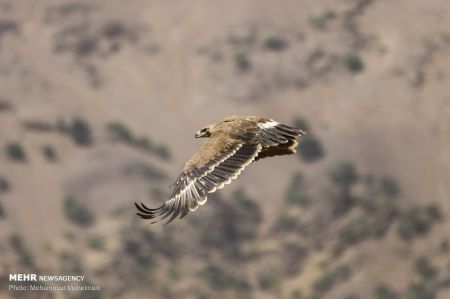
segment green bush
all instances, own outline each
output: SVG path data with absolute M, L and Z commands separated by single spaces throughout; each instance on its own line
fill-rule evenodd
M 304 181 L 303 177 L 301 173 L 295 173 L 293 176 L 291 181 L 287 189 L 285 196 L 285 201 L 290 204 L 295 205 L 305 206 L 310 203 L 310 197 L 303 191 L 304 187 L 303 181 Z
M 83 273 L 83 269 L 81 260 L 80 256 L 72 252 L 67 251 L 63 251 L 59 256 L 59 271 L 64 274 L 72 275 L 77 274 L 81 274 Z
M 264 42 L 264 47 L 269 50 L 274 51 L 281 51 L 285 50 L 288 46 L 289 45 L 287 41 L 283 38 L 278 36 L 269 36 Z
M 22 238 L 19 234 L 12 234 L 9 238 L 9 243 L 13 250 L 15 251 L 19 258 L 19 262 L 23 265 L 29 267 L 34 267 L 34 260 L 32 255 L 28 248 L 26 246 Z
M 87 237 L 87 244 L 91 249 L 98 250 L 103 250 L 105 247 L 105 240 L 103 236 L 96 234 L 95 234 Z
M 313 287 L 314 292 L 319 295 L 323 295 L 331 290 L 336 283 L 343 281 L 349 278 L 351 274 L 350 268 L 346 266 L 340 266 L 336 268 L 325 272 L 314 282 Z
M 331 169 L 330 174 L 330 178 L 333 183 L 339 186 L 345 187 L 349 187 L 355 183 L 358 179 L 358 174 L 355 167 L 353 163 L 349 161 L 342 161 L 338 163 Z
M 383 284 L 378 285 L 374 291 L 375 297 L 377 299 L 398 299 L 401 297 L 387 285 L 383 283 Z
M 299 224 L 296 218 L 289 216 L 285 214 L 281 214 L 276 220 L 273 227 L 274 231 L 281 233 L 284 232 L 294 232 L 299 229 Z
M 406 240 L 410 240 L 419 236 L 427 234 L 431 229 L 434 223 L 441 219 L 441 213 L 439 208 L 435 205 L 429 205 L 427 206 L 414 206 L 410 208 L 401 214 L 399 219 L 397 231 L 401 239 Z
M 265 273 L 260 273 L 257 278 L 258 278 L 258 284 L 261 289 L 265 291 L 273 290 L 274 289 L 278 286 L 279 286 L 280 282 L 277 278 L 277 276 L 273 274 Z
M 6 214 L 5 210 L 4 210 L 2 202 L 2 198 L 0 198 L 0 219 L 5 218 Z
M 12 142 L 8 144 L 7 143 L 5 150 L 6 154 L 11 160 L 16 161 L 25 161 L 26 159 L 26 155 L 24 150 L 21 144 L 17 142 Z
M 200 277 L 206 281 L 210 286 L 212 288 L 216 290 L 221 291 L 226 289 L 231 288 L 236 291 L 241 292 L 250 290 L 250 285 L 246 281 L 233 276 L 227 273 L 222 269 L 214 265 L 210 265 L 205 268 L 199 272 Z
M 157 167 L 150 164 L 139 163 L 139 164 L 134 165 L 131 170 L 131 173 L 136 174 L 150 181 L 161 181 L 166 180 L 168 176 L 167 175 L 162 169 L 158 168 Z
M 90 226 L 94 223 L 95 219 L 95 215 L 88 208 L 88 207 L 79 201 L 72 197 L 67 197 L 64 202 L 63 208 L 66 216 L 69 220 L 78 225 L 82 227 L 86 227 Z
M 237 52 L 234 56 L 234 60 L 235 66 L 239 72 L 244 73 L 245 73 L 251 70 L 252 67 L 251 62 L 248 57 L 248 55 L 243 52 Z
M 362 60 L 355 52 L 344 57 L 344 64 L 347 69 L 351 72 L 353 73 L 357 73 L 361 72 L 364 68 L 364 64 Z
M 72 122 L 69 133 L 75 143 L 82 146 L 86 146 L 91 144 L 92 143 L 92 139 L 91 130 L 89 124 L 84 120 L 80 118 L 75 118 Z
M 435 291 L 433 290 L 428 286 L 424 283 L 411 283 L 409 286 L 405 296 L 406 299 L 433 299 L 437 296 L 436 295 Z
M 57 155 L 55 150 L 54 149 L 51 145 L 44 145 L 42 148 L 42 152 L 45 158 L 49 161 L 55 161 L 57 159 Z
M 107 125 L 107 129 L 108 131 L 112 136 L 114 138 L 123 142 L 131 142 L 134 138 L 132 133 L 129 128 L 124 125 L 124 124 L 117 122 L 112 122 Z
M 321 159 L 324 155 L 324 150 L 322 144 L 318 138 L 313 135 L 309 134 L 310 135 L 303 136 L 300 140 L 298 154 L 301 159 L 306 162 L 313 162 Z
M 0 193 L 5 193 L 9 191 L 10 190 L 10 186 L 9 182 L 6 177 L 0 175 Z
M 309 18 L 309 22 L 313 28 L 320 30 L 324 30 L 326 27 L 329 21 L 334 19 L 336 17 L 336 13 L 331 10 L 327 10 L 322 13 L 317 15 L 315 15 Z
M 398 196 L 400 192 L 400 189 L 398 183 L 394 178 L 390 177 L 383 177 L 380 182 L 380 186 L 381 192 L 385 196 L 393 198 Z
M 283 259 L 283 263 L 285 271 L 288 276 L 296 275 L 299 271 L 303 263 L 306 259 L 308 257 L 309 251 L 308 247 L 302 245 L 295 242 L 287 242 L 282 244 L 281 250 Z
M 414 266 L 416 271 L 423 280 L 427 281 L 432 279 L 436 276 L 437 272 L 437 270 L 431 263 L 427 257 L 423 256 L 418 258 L 415 262 Z

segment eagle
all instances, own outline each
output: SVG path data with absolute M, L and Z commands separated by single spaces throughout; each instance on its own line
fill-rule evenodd
M 137 215 L 144 219 L 152 219 L 154 223 L 168 218 L 166 224 L 178 217 L 181 219 L 207 201 L 207 193 L 212 193 L 222 188 L 238 177 L 246 166 L 260 159 L 273 156 L 295 154 L 298 143 L 297 137 L 307 134 L 303 130 L 280 123 L 272 119 L 258 116 L 231 116 L 211 125 L 205 127 L 195 133 L 195 138 L 208 138 L 208 140 L 192 158 L 188 161 L 173 185 L 170 199 L 158 208 L 150 208 L 143 204 L 134 203 L 138 211 Z

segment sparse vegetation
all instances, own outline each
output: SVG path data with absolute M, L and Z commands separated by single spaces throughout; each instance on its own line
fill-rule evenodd
M 274 289 L 278 287 L 280 282 L 275 274 L 271 273 L 262 273 L 258 275 L 258 284 L 261 289 L 265 291 L 273 290 Z
M 336 15 L 334 11 L 328 10 L 327 10 L 322 13 L 317 15 L 315 15 L 309 18 L 309 21 L 312 27 L 316 28 L 314 29 L 324 30 L 328 24 L 331 20 L 335 19 Z
M 90 127 L 88 123 L 84 120 L 80 118 L 75 118 L 77 119 L 74 119 L 71 125 L 70 130 L 69 132 L 74 142 L 78 144 L 78 145 L 85 146 L 90 145 L 92 142 L 92 136 Z
M 70 196 L 65 199 L 63 207 L 64 208 L 64 212 L 67 218 L 74 223 L 82 227 L 87 227 L 93 224 L 95 220 L 95 216 L 91 210 L 84 204 L 78 200 Z
M 59 256 L 59 271 L 66 274 L 70 275 L 79 274 L 83 274 L 83 268 L 80 256 L 73 252 L 67 251 L 63 251 Z
M 42 153 L 47 160 L 52 162 L 56 161 L 57 157 L 57 155 L 55 149 L 54 150 L 53 146 L 47 144 L 42 147 Z
M 415 262 L 414 267 L 416 272 L 418 273 L 422 280 L 427 281 L 431 280 L 432 279 L 436 276 L 438 271 L 437 270 L 431 263 L 427 257 L 423 256 L 418 258 Z
M 9 243 L 12 248 L 16 253 L 18 255 L 19 261 L 23 266 L 30 267 L 34 267 L 34 260 L 32 255 L 30 251 L 26 246 L 21 235 L 17 234 L 12 234 L 9 238 Z
M 272 36 L 267 37 L 265 41 L 264 42 L 264 46 L 267 50 L 274 51 L 281 51 L 285 50 L 288 46 L 289 45 L 287 41 L 283 38 L 279 36 L 272 35 Z
M 138 163 L 140 164 L 136 164 L 130 168 L 130 172 L 134 174 L 136 174 L 150 181 L 162 181 L 167 179 L 167 175 L 162 169 L 158 168 L 157 167 L 150 164 Z
M 0 196 L 0 219 L 1 219 L 5 218 L 6 214 L 6 213 L 3 207 L 2 199 Z
M 358 175 L 355 167 L 353 163 L 349 161 L 343 161 L 338 163 L 331 169 L 330 174 L 331 181 L 338 186 L 342 187 L 347 188 L 354 184 L 358 179 Z
M 305 206 L 309 203 L 310 203 L 310 198 L 304 191 L 305 188 L 303 175 L 300 173 L 295 173 L 293 176 L 291 181 L 287 189 L 285 197 L 286 202 L 292 205 L 296 205 Z
M 16 142 L 12 142 L 8 144 L 7 143 L 5 150 L 7 156 L 13 161 L 24 161 L 26 160 L 26 156 L 25 152 L 21 143 Z
M 135 137 L 131 130 L 123 124 L 119 122 L 112 122 L 107 125 L 107 129 L 109 133 L 113 139 L 124 143 L 136 148 L 140 149 L 144 151 L 152 153 L 163 159 L 170 159 L 170 152 L 167 146 L 163 144 L 157 144 L 148 138 L 146 137 Z
M 387 285 L 383 283 L 383 284 L 378 285 L 374 291 L 375 297 L 377 299 L 400 299 L 400 296 Z
M 426 206 L 414 206 L 410 208 L 401 214 L 400 217 L 397 231 L 401 239 L 405 240 L 405 241 L 413 239 L 419 236 L 427 234 L 431 229 L 434 223 L 440 220 L 441 213 L 439 208 L 435 205 L 430 205 Z
M 239 292 L 247 291 L 250 289 L 250 285 L 246 281 L 241 278 L 235 277 L 227 273 L 221 268 L 217 266 L 212 265 L 207 267 L 200 271 L 199 276 L 203 279 L 215 290 L 219 291 L 224 290 L 228 288 L 232 288 Z
M 5 177 L 1 175 L 0 176 L 0 193 L 5 193 L 9 191 L 10 189 L 10 184 L 6 177 Z
M 324 155 L 324 150 L 322 144 L 318 138 L 313 135 L 309 134 L 310 135 L 303 136 L 300 140 L 298 154 L 301 159 L 306 162 L 313 162 L 321 159 Z
M 331 290 L 336 283 L 347 280 L 351 275 L 351 269 L 347 266 L 340 266 L 336 268 L 325 272 L 317 279 L 313 285 L 313 289 L 316 294 L 321 295 L 326 293 Z
M 247 54 L 243 52 L 236 52 L 234 56 L 234 63 L 237 70 L 241 73 L 246 73 L 250 71 L 252 67 L 252 65 L 250 59 L 249 59 Z
M 409 286 L 407 291 L 405 295 L 405 298 L 410 299 L 434 299 L 436 296 L 436 292 L 424 283 L 411 283 Z
M 355 53 L 351 53 L 353 54 L 348 54 L 348 55 L 344 57 L 344 64 L 347 69 L 348 70 L 353 73 L 357 73 L 361 72 L 364 68 L 364 64 L 360 56 Z
M 98 250 L 103 250 L 105 247 L 105 239 L 102 235 L 96 234 L 92 234 L 94 235 L 89 235 L 87 238 L 87 244 L 91 249 Z

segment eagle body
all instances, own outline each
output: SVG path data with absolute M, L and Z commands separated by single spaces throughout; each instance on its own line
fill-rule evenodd
M 268 118 L 256 116 L 232 116 L 224 119 L 214 124 L 205 127 L 195 134 L 195 138 L 208 138 L 208 140 L 192 158 L 188 161 L 175 182 L 170 199 L 161 206 L 153 209 L 141 204 L 136 206 L 139 211 L 138 215 L 145 219 L 155 219 L 152 223 L 168 218 L 167 224 L 177 217 L 182 218 L 190 211 L 194 211 L 207 200 L 207 193 L 212 193 L 228 184 L 239 175 L 244 168 L 253 162 L 262 158 L 295 153 L 298 144 L 296 137 L 307 134 L 300 129 L 285 125 Z

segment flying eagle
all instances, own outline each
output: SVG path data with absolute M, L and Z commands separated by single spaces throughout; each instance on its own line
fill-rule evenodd
M 285 125 L 268 118 L 253 116 L 232 116 L 206 127 L 195 133 L 195 138 L 209 138 L 197 153 L 188 161 L 173 186 L 173 191 L 169 200 L 156 209 L 149 208 L 142 203 L 136 206 L 139 211 L 138 215 L 144 219 L 155 219 L 154 223 L 169 217 L 167 224 L 179 216 L 180 219 L 186 216 L 189 211 L 194 211 L 207 200 L 207 194 L 222 188 L 236 178 L 247 165 L 262 158 L 279 155 L 293 154 L 298 144 L 295 137 L 307 134 L 300 129 Z

